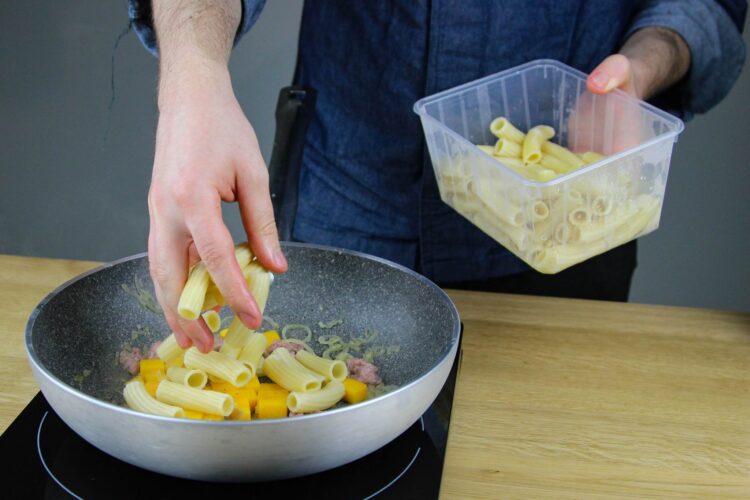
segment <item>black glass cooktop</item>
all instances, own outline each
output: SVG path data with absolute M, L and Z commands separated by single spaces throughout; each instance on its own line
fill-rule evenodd
M 99 450 L 81 438 L 62 421 L 39 393 L 0 437 L 0 453 L 3 458 L 1 498 L 181 498 L 213 498 L 225 495 L 240 495 L 244 498 L 311 499 L 370 499 L 434 499 L 438 496 L 447 436 L 447 432 L 459 355 L 448 380 L 437 399 L 424 415 L 400 436 L 382 448 L 352 463 L 314 475 L 272 482 L 236 484 L 193 481 L 175 478 L 148 471 L 123 462 Z

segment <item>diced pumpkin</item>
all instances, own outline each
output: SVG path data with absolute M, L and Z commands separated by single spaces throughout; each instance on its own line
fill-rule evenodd
M 346 378 L 343 382 L 345 390 L 343 398 L 347 403 L 354 404 L 361 402 L 367 397 L 367 386 L 363 382 L 350 378 Z
M 235 404 L 235 408 L 230 417 L 233 420 L 251 420 L 251 411 L 249 399 L 243 396 L 239 395 L 234 397 Z
M 147 381 L 144 383 L 146 390 L 151 396 L 155 398 L 157 389 L 161 381 L 161 380 L 152 379 Z
M 262 383 L 259 388 L 255 410 L 257 418 L 263 419 L 270 418 L 284 418 L 288 416 L 287 399 L 289 392 L 274 383 Z
M 142 376 L 147 373 L 160 371 L 160 372 L 164 373 L 166 372 L 164 360 L 163 362 L 161 359 L 142 359 L 139 364 L 140 372 Z
M 275 341 L 276 341 L 280 340 L 280 336 L 278 332 L 275 330 L 269 330 L 271 331 L 262 332 L 263 334 L 266 338 L 267 343 L 267 347 L 268 347 Z
M 224 421 L 224 417 L 219 415 L 215 415 L 207 413 L 204 413 L 202 417 L 203 420 Z
M 257 378 L 257 375 L 251 379 L 245 387 L 249 388 L 257 392 L 259 390 L 260 384 L 258 377 Z
M 280 418 L 284 418 L 288 416 L 288 411 L 286 399 L 278 396 L 274 397 L 267 397 L 258 400 L 255 410 L 257 418 L 261 419 Z
M 184 412 L 185 418 L 192 419 L 203 419 L 204 415 L 202 412 L 195 411 L 193 410 L 185 409 Z

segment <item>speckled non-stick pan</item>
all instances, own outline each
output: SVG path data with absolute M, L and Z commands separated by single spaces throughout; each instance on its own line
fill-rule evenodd
M 457 311 L 445 293 L 427 279 L 401 266 L 363 254 L 290 242 L 284 245 L 290 271 L 274 280 L 265 314 L 281 325 L 308 324 L 314 333 L 311 345 L 319 354 L 325 347 L 315 340 L 322 334 L 338 334 L 344 339 L 378 332 L 371 342 L 384 383 L 397 386 L 392 392 L 360 404 L 311 415 L 274 420 L 216 422 L 166 418 L 138 413 L 123 407 L 121 390 L 129 376 L 116 361 L 122 349 L 143 348 L 169 334 L 168 327 L 153 300 L 146 255 L 137 255 L 86 273 L 55 290 L 36 307 L 27 323 L 26 344 L 32 370 L 47 400 L 66 423 L 92 444 L 121 460 L 155 471 L 187 478 L 224 481 L 268 480 L 309 474 L 350 462 L 386 444 L 410 426 L 426 410 L 444 384 L 456 354 L 460 325 Z M 339 319 L 344 323 L 327 330 L 318 325 Z

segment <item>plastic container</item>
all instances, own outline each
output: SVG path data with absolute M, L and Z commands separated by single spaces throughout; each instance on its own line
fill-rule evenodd
M 556 60 L 537 60 L 419 100 L 413 108 L 421 119 L 442 199 L 487 234 L 540 272 L 552 274 L 652 231 L 658 227 L 673 145 L 684 126 L 681 120 L 618 90 L 606 95 L 595 95 L 586 90 L 586 75 Z M 546 182 L 531 181 L 503 164 L 502 160 L 479 149 L 477 144 L 492 145 L 498 139 L 490 133 L 489 124 L 495 117 L 507 117 L 521 132 L 540 124 L 552 126 L 557 134 L 552 140 L 578 153 L 592 150 L 610 156 Z

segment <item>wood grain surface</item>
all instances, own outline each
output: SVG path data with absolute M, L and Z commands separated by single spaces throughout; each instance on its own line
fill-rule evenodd
M 585 497 L 680 498 L 750 497 L 750 315 L 706 310 L 463 292 L 451 292 L 465 325 L 461 370 L 458 378 L 441 493 L 444 498 L 581 498 Z
M 750 315 L 706 310 L 451 291 L 465 325 L 461 368 L 456 389 L 441 495 L 445 498 L 733 498 L 750 498 Z M 38 390 L 29 370 L 23 346 L 24 327 L 30 311 L 50 290 L 97 263 L 0 256 L 0 375 L 4 381 L 0 393 L 0 430 L 4 430 Z
M 93 262 L 48 259 L 8 256 L 0 255 L 0 377 L 2 381 L 0 393 L 0 431 L 4 431 L 39 390 L 29 367 L 24 347 L 24 336 L 26 323 L 31 312 L 38 303 L 52 290 L 69 279 L 97 265 Z

